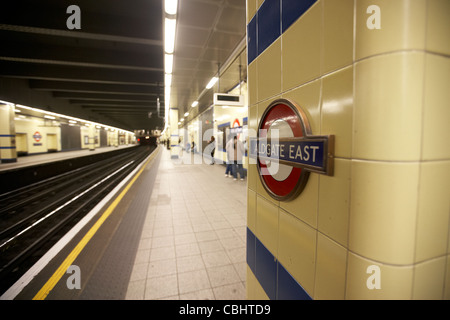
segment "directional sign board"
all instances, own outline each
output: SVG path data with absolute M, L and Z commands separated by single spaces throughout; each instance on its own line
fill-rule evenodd
M 328 175 L 333 175 L 334 157 L 334 135 L 317 136 L 311 134 L 311 129 L 306 115 L 301 108 L 291 101 L 286 99 L 280 99 L 273 102 L 265 111 L 261 119 L 257 138 L 251 138 L 249 144 L 249 157 L 255 159 L 262 184 L 268 193 L 275 199 L 285 201 L 291 200 L 300 194 L 306 185 L 310 172 Z

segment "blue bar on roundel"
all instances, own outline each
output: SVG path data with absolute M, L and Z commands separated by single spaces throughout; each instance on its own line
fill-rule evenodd
M 325 170 L 325 141 L 321 140 L 317 140 L 311 141 L 307 140 L 289 141 L 282 141 L 276 142 L 264 139 L 250 139 L 249 147 L 250 151 L 249 156 L 253 158 L 259 157 L 265 159 L 281 160 L 302 165 L 307 165 L 315 167 L 321 170 Z
M 292 142 L 280 142 L 279 151 L 279 159 L 300 164 L 310 165 L 315 167 L 324 168 L 324 141 L 294 141 Z

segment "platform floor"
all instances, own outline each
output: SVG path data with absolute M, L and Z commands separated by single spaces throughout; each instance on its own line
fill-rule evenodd
M 246 182 L 224 177 L 225 167 L 221 165 L 198 164 L 177 164 L 177 160 L 170 160 L 170 151 L 163 149 L 160 163 L 146 216 L 134 265 L 125 299 L 246 299 L 245 283 L 246 275 L 246 214 L 247 193 Z M 199 160 L 200 155 L 196 155 L 195 163 Z M 185 153 L 184 158 L 193 156 Z
M 79 267 L 81 279 L 81 289 L 69 289 L 67 284 L 71 277 L 70 273 L 62 274 L 45 299 L 52 300 L 94 300 L 155 299 L 212 300 L 238 300 L 246 298 L 246 234 L 247 182 L 224 177 L 225 169 L 223 165 L 210 165 L 202 161 L 199 155 L 195 155 L 195 164 L 187 164 L 178 160 L 171 160 L 169 150 L 161 146 L 155 155 L 119 203 L 71 264 Z M 30 276 L 31 281 L 16 295 L 3 297 L 30 300 L 55 277 L 55 270 L 60 269 L 73 250 L 103 213 L 99 212 L 93 220 L 87 225 L 53 258 L 47 261 L 43 258 L 36 265 L 46 265 L 38 274 Z M 185 160 L 190 160 L 193 155 L 184 153 Z
M 90 155 L 98 153 L 107 152 L 115 150 L 119 148 L 123 148 L 132 147 L 136 145 L 122 145 L 117 147 L 105 147 L 97 148 L 94 150 L 84 149 L 80 150 L 59 152 L 51 153 L 38 154 L 34 155 L 22 156 L 17 158 L 17 162 L 11 163 L 0 163 L 0 171 L 13 169 L 18 168 L 45 163 L 68 159 Z

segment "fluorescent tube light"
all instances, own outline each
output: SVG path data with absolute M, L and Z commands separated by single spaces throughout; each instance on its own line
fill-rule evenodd
M 173 69 L 173 55 L 171 54 L 165 54 L 165 73 L 170 74 L 172 73 Z
M 172 81 L 172 74 L 167 74 L 166 72 L 165 77 L 165 84 L 166 88 L 168 85 L 170 88 Z
M 177 12 L 177 0 L 165 0 L 165 12 L 170 15 L 175 15 Z
M 165 86 L 165 115 L 168 116 L 169 106 L 170 102 L 171 88 L 170 86 Z
M 186 112 L 184 115 L 186 118 L 189 114 L 189 112 Z
M 207 83 L 206 89 L 211 89 L 215 84 L 218 81 L 218 77 L 213 77 L 208 84 Z
M 194 101 L 191 106 L 192 107 L 196 107 L 197 106 L 199 102 L 198 101 Z
M 176 23 L 176 19 L 171 19 L 165 18 L 165 46 L 165 52 L 168 53 L 173 53 L 174 49 L 175 39 Z

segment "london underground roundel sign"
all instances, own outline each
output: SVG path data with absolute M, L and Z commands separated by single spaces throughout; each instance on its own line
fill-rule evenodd
M 311 134 L 311 128 L 306 115 L 301 108 L 291 101 L 286 99 L 278 99 L 270 104 L 262 116 L 258 130 L 257 138 L 250 139 L 250 157 L 255 159 L 262 184 L 268 193 L 277 200 L 287 201 L 291 200 L 300 194 L 306 185 L 310 172 L 314 172 L 327 175 L 333 175 L 334 135 L 316 136 Z

